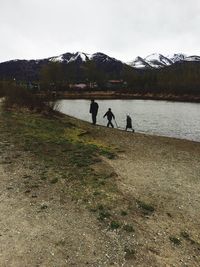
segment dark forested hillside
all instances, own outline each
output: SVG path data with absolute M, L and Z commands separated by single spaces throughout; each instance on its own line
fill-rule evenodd
M 189 61 L 182 61 L 160 69 L 136 69 L 118 60 L 109 57 L 102 53 L 97 53 L 89 57 L 85 54 L 76 53 L 74 54 L 67 53 L 62 55 L 62 60 L 56 61 L 56 57 L 42 60 L 17 60 L 0 63 L 0 80 L 14 80 L 22 82 L 35 82 L 40 83 L 42 79 L 47 83 L 56 84 L 66 90 L 69 88 L 69 84 L 82 82 L 87 83 L 95 82 L 98 85 L 97 89 L 105 90 L 109 90 L 106 85 L 108 80 L 123 80 L 126 84 L 126 89 L 142 94 L 151 93 L 160 93 L 167 94 L 171 93 L 180 95 L 185 94 L 200 95 L 200 61 L 195 62 Z

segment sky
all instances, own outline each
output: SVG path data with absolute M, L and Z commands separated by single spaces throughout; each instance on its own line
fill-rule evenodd
M 145 57 L 153 53 L 160 53 L 165 55 L 177 53 L 184 53 L 188 55 L 200 55 L 200 0 L 0 0 L 0 62 L 15 59 L 36 59 L 56 56 L 68 52 L 84 52 L 90 54 L 97 52 L 101 52 L 125 62 L 132 61 L 135 57 L 140 56 Z

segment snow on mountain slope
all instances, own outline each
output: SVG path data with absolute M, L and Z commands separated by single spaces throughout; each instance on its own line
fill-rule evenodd
M 180 54 L 176 54 L 165 56 L 161 54 L 154 53 L 144 58 L 140 57 L 136 57 L 136 59 L 128 63 L 127 64 L 135 68 L 142 69 L 150 68 L 154 69 L 156 68 L 157 69 L 172 65 L 173 64 L 178 62 L 191 61 L 200 61 L 200 56 L 192 55 L 194 56 L 188 56 L 184 54 L 178 53 Z
M 95 54 L 90 54 L 82 52 L 70 53 L 69 52 L 60 55 L 43 59 L 31 60 L 12 60 L 7 62 L 20 62 L 24 61 L 36 64 L 41 64 L 49 62 L 59 62 L 67 64 L 73 62 L 80 64 L 89 60 L 96 62 L 97 64 L 106 65 L 111 64 L 109 65 L 123 64 L 123 62 L 100 52 L 94 53 Z M 200 56 L 194 55 L 189 56 L 181 53 L 177 53 L 170 55 L 165 56 L 161 54 L 156 53 L 152 54 L 147 56 L 148 57 L 143 58 L 139 56 L 137 57 L 132 61 L 125 63 L 129 65 L 134 68 L 139 69 L 157 69 L 172 65 L 173 64 L 179 62 L 192 62 L 196 61 L 200 62 Z
M 56 62 L 63 62 L 65 63 L 78 62 L 80 63 L 85 62 L 89 60 L 94 60 L 94 61 L 103 63 L 104 61 L 105 63 L 112 62 L 122 62 L 114 58 L 112 58 L 105 54 L 98 52 L 93 54 L 89 54 L 81 52 L 77 52 L 75 53 L 67 53 L 57 56 L 48 58 L 49 61 Z
M 151 67 L 143 58 L 138 56 L 137 58 L 136 56 L 136 59 L 132 61 L 127 63 L 129 65 L 135 68 L 142 69 L 147 68 L 151 68 Z
M 172 63 L 172 61 L 166 57 L 160 54 L 155 53 L 153 54 L 152 54 L 146 57 L 145 60 L 151 67 L 155 68 L 159 68 L 165 66 L 171 65 Z
M 67 63 L 75 61 L 79 61 L 83 62 L 88 61 L 91 56 L 91 55 L 81 52 L 77 52 L 75 53 L 67 53 L 57 56 L 49 58 L 49 61 L 58 62 L 63 62 Z

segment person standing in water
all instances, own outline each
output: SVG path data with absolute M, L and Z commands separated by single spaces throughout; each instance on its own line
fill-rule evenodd
M 92 117 L 92 124 L 95 125 L 96 125 L 96 119 L 98 111 L 98 107 L 99 108 L 97 101 L 96 103 L 94 99 L 92 99 L 91 102 L 90 107 L 90 111 L 89 112 L 91 113 Z
M 114 125 L 112 123 L 112 118 L 115 119 L 115 117 L 111 110 L 111 108 L 109 108 L 107 112 L 104 114 L 103 118 L 107 116 L 108 121 L 107 126 L 108 127 L 111 125 L 112 128 L 114 128 Z

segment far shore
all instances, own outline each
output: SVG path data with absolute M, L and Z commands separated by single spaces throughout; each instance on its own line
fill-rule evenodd
M 191 95 L 183 94 L 185 95 L 161 94 L 155 94 L 149 93 L 145 94 L 141 94 L 129 92 L 115 91 L 82 91 L 78 91 L 59 92 L 57 97 L 64 99 L 93 99 L 91 98 L 98 99 L 132 99 L 153 100 L 161 100 L 170 101 L 187 102 L 191 102 L 200 103 L 200 95 Z

